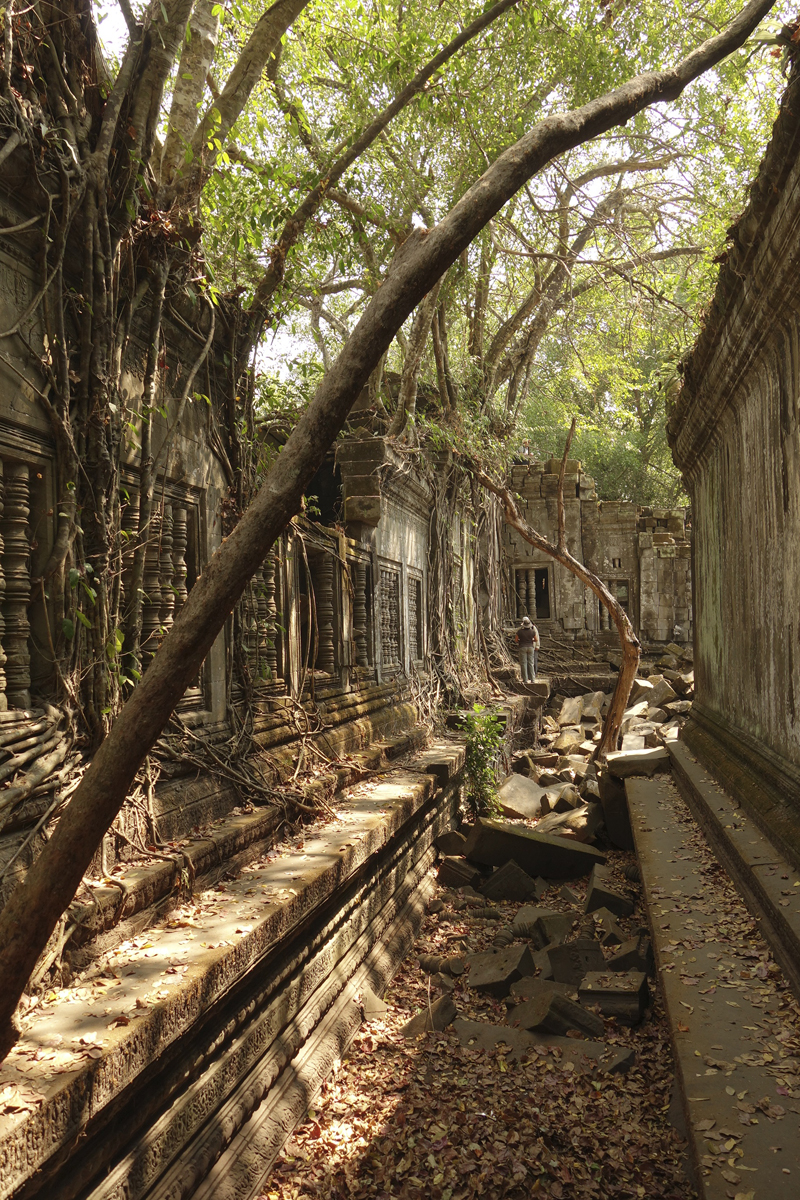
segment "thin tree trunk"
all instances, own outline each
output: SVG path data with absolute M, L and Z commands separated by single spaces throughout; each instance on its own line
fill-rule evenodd
M 691 81 L 739 47 L 772 6 L 772 0 L 752 0 L 724 32 L 707 41 L 671 70 L 644 74 L 572 112 L 546 118 L 505 151 L 432 231 L 413 232 L 396 257 L 385 280 L 299 421 L 241 520 L 207 564 L 144 675 L 93 758 L 53 834 L 0 914 L 0 1053 L 5 1054 L 14 1040 L 13 1015 L 37 960 L 77 888 L 102 838 L 120 809 L 138 769 L 201 664 L 247 584 L 284 527 L 299 510 L 302 496 L 375 366 L 404 321 L 479 232 L 517 190 L 552 158 L 626 121 L 652 103 L 676 98 Z M 599 580 L 573 559 L 574 571 L 613 609 L 614 600 Z M 507 514 L 528 532 L 508 494 Z M 530 529 L 534 544 L 547 543 Z M 619 629 L 628 619 L 614 616 Z
M 419 306 L 412 325 L 406 357 L 401 378 L 397 408 L 388 432 L 390 436 L 399 437 L 403 432 L 408 424 L 414 421 L 419 372 L 425 347 L 430 330 L 441 283 L 441 277 Z

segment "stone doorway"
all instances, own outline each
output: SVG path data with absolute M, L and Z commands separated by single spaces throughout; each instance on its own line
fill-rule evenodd
M 548 567 L 535 569 L 535 617 L 540 620 L 549 620 L 551 616 L 550 597 L 550 572 Z

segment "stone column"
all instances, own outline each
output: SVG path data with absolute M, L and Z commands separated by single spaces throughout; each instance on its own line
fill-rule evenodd
M 146 532 L 147 544 L 143 580 L 143 600 L 141 642 L 142 662 L 143 666 L 149 662 L 157 649 L 159 632 L 161 627 L 161 614 L 162 598 L 159 553 L 160 514 L 155 513 L 151 519 L 150 529 Z
M 185 602 L 188 596 L 186 555 L 188 543 L 188 524 L 186 508 L 175 506 L 172 509 L 172 566 L 173 572 L 172 581 L 175 591 L 174 614 L 178 612 Z
M 361 668 L 369 668 L 369 662 L 367 632 L 367 564 L 359 560 L 355 562 L 354 575 L 354 593 L 353 626 L 357 666 Z
M 527 586 L 526 575 L 525 571 L 521 569 L 515 569 L 516 616 L 519 621 L 526 614 Z
M 536 590 L 535 569 L 527 569 L 525 573 L 526 574 L 527 594 L 526 602 L 527 606 L 527 614 L 533 622 L 536 618 Z
M 2 606 L 6 588 L 5 575 L 2 564 L 3 548 L 3 539 L 0 535 L 0 711 L 5 711 L 8 707 L 6 671 L 5 673 L 6 655 L 3 645 L 5 626 Z M 2 520 L 4 508 L 4 493 L 3 464 L 0 459 L 0 530 L 2 530 Z
M 5 625 L 4 646 L 6 654 L 7 704 L 13 708 L 28 708 L 30 704 L 30 669 L 28 605 L 30 601 L 30 545 L 28 533 L 29 501 L 29 473 L 27 464 L 7 463 L 4 465 L 5 503 L 2 524 L 4 543 L 5 598 L 3 608 Z
M 334 641 L 334 599 L 333 595 L 334 573 L 334 562 L 331 554 L 323 553 L 317 557 L 314 576 L 315 596 L 318 636 L 318 651 L 315 665 L 318 669 L 329 674 L 334 674 L 336 659 Z
M 163 509 L 159 561 L 161 602 L 160 621 L 162 628 L 166 631 L 170 629 L 173 623 L 176 606 L 176 590 L 174 584 L 174 557 L 173 510 L 171 506 L 165 504 Z
M 270 553 L 264 563 L 263 572 L 265 616 L 265 658 L 270 679 L 274 681 L 278 676 L 277 615 L 276 593 L 277 587 L 277 560 L 274 553 Z

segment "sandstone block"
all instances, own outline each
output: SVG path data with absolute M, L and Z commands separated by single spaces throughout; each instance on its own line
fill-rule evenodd
M 560 726 L 574 726 L 580 723 L 583 710 L 583 696 L 576 697 L 568 697 L 563 701 L 560 713 L 558 717 L 558 722 Z
M 463 854 L 464 847 L 466 843 L 466 836 L 458 831 L 452 830 L 439 835 L 435 840 L 435 846 L 444 856 L 459 856 Z
M 457 1017 L 457 1009 L 451 997 L 445 993 L 402 1026 L 401 1032 L 404 1037 L 411 1037 L 431 1030 L 442 1031 Z
M 500 866 L 513 858 L 530 876 L 566 880 L 588 875 L 595 863 L 605 863 L 605 857 L 598 849 L 573 841 L 526 830 L 501 821 L 478 818 L 469 834 L 465 851 L 466 857 L 473 862 L 490 866 Z
M 535 938 L 536 923 L 542 918 L 557 917 L 564 915 L 553 909 L 531 905 L 526 905 L 519 909 L 514 918 L 511 927 L 516 937 Z
M 467 979 L 470 989 L 501 999 L 508 995 L 512 984 L 525 975 L 533 975 L 535 970 L 532 956 L 528 946 L 516 945 L 497 951 L 490 951 L 473 956 L 467 960 L 469 968 Z
M 545 880 L 532 878 L 513 859 L 497 868 L 489 878 L 481 886 L 480 891 L 489 899 L 495 901 L 512 901 L 523 902 L 539 898 L 548 887 Z
M 605 970 L 605 961 L 600 943 L 594 939 L 580 937 L 573 942 L 551 948 L 548 953 L 554 980 L 577 987 L 587 973 Z
M 660 747 L 641 750 L 612 752 L 607 757 L 607 763 L 609 771 L 618 778 L 622 779 L 634 776 L 651 776 L 657 772 L 669 770 L 670 766 L 669 754 L 665 748 Z
M 656 707 L 662 706 L 666 703 L 678 698 L 671 684 L 661 675 L 651 675 L 648 680 L 653 684 L 653 688 L 649 695 L 650 705 Z
M 442 860 L 437 875 L 438 882 L 443 886 L 458 889 L 466 886 L 475 887 L 481 882 L 481 874 L 474 866 L 463 858 L 452 856 L 448 856 Z
M 534 819 L 540 815 L 545 789 L 534 781 L 520 774 L 513 773 L 503 782 L 498 792 L 498 803 L 505 816 L 516 818 Z
M 529 976 L 521 979 L 512 984 L 510 994 L 506 1001 L 510 1007 L 539 997 L 554 991 L 575 1001 L 577 1000 L 577 984 L 573 986 L 550 979 L 544 979 L 540 976 Z
M 615 1017 L 619 1022 L 632 1026 L 640 1023 L 649 1002 L 649 994 L 646 974 L 640 971 L 616 972 L 601 971 L 588 973 L 579 988 L 579 997 L 582 1004 L 597 1006 L 604 1016 Z
M 611 888 L 605 880 L 601 879 L 590 880 L 585 903 L 584 911 L 588 913 L 605 908 L 616 916 L 621 917 L 630 916 L 635 906 L 628 898 Z
M 615 915 L 605 908 L 601 908 L 592 912 L 591 916 L 603 946 L 610 947 L 622 945 L 626 939 L 625 935 L 615 919 Z
M 649 937 L 644 934 L 639 934 L 623 942 L 615 953 L 610 956 L 605 965 L 607 970 L 614 971 L 639 971 L 650 975 L 654 975 L 654 958 L 652 946 Z
M 605 1028 L 602 1019 L 559 993 L 552 990 L 531 1000 L 526 1001 L 516 1006 L 509 1012 L 507 1020 L 510 1026 L 530 1030 L 542 1030 L 559 1035 L 565 1035 L 571 1030 L 576 1030 L 592 1037 L 601 1036 Z

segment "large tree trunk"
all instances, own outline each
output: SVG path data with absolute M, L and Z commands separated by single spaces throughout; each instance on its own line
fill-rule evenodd
M 103 836 L 122 805 L 138 769 L 206 655 L 244 589 L 283 528 L 300 507 L 302 496 L 375 366 L 406 319 L 439 278 L 514 193 L 555 156 L 626 121 L 652 103 L 677 98 L 688 83 L 741 45 L 772 6 L 772 0 L 752 0 L 724 33 L 709 40 L 670 71 L 646 73 L 572 112 L 546 118 L 503 153 L 433 230 L 413 233 L 399 252 L 385 280 L 275 462 L 253 502 L 204 569 L 173 626 L 95 756 L 53 834 L 0 915 L 0 1052 L 6 1051 L 13 1038 L 12 1016 L 35 964 L 62 912 L 67 908 Z M 595 590 L 603 585 L 586 574 L 586 582 Z

